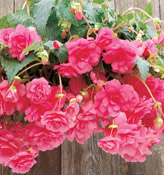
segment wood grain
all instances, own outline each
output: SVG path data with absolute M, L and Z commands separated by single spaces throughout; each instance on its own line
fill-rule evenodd
M 14 1 L 12 0 L 0 0 L 0 17 L 7 15 L 8 13 L 13 11 L 13 7 Z

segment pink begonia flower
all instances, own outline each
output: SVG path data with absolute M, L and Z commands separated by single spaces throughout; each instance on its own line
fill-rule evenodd
M 136 40 L 135 40 L 131 42 L 137 49 L 137 54 L 138 56 L 146 58 L 150 56 L 149 50 L 152 54 L 155 54 L 153 55 L 157 54 L 157 49 L 156 51 L 155 45 L 152 40 L 147 40 L 143 42 Z
M 86 39 L 82 38 L 77 38 L 75 39 L 74 39 L 70 42 L 68 42 L 67 41 L 66 46 L 68 50 L 68 62 L 72 64 L 73 68 L 80 74 L 82 74 L 88 72 L 92 70 L 92 66 L 97 66 L 99 62 L 101 54 L 101 50 L 96 44 L 96 40 L 95 42 L 94 38 L 90 38 Z
M 105 89 L 98 92 L 97 93 L 94 98 L 95 100 L 94 104 L 94 108 L 97 113 L 98 116 L 105 118 L 109 117 L 109 116 L 118 114 L 120 112 L 133 111 L 135 107 L 139 101 L 139 98 L 132 86 L 128 85 L 121 85 L 119 81 L 115 79 L 111 81 L 105 83 Z
M 164 44 L 164 32 L 162 31 L 159 35 L 158 37 L 153 37 L 152 40 L 155 45 L 162 44 Z
M 28 98 L 25 96 L 21 97 L 20 97 L 18 102 L 16 104 L 16 109 L 22 113 L 24 113 L 29 106 L 30 106 L 30 102 Z
M 101 48 L 102 51 L 106 49 L 106 47 L 110 45 L 113 41 L 114 38 L 113 37 L 114 32 L 109 28 L 107 27 L 103 27 L 105 28 L 100 29 L 97 36 L 96 37 L 96 41 L 97 45 Z
M 6 130 L 0 130 L 0 136 L 1 134 L 0 139 L 0 163 L 4 165 L 5 166 L 9 165 L 8 164 L 8 160 L 9 162 L 10 158 L 14 156 L 19 152 L 20 148 L 23 144 L 24 143 L 20 141 L 19 137 L 15 137 L 14 133 L 11 132 Z
M 112 115 L 110 119 L 112 120 L 110 120 L 107 118 L 103 119 L 105 118 L 101 118 L 101 127 L 102 125 L 101 129 L 104 133 L 105 136 L 111 136 L 115 137 L 117 134 L 118 127 L 124 123 L 127 123 L 127 118 L 125 113 L 124 112 L 120 112 L 116 115 Z M 111 127 L 110 129 L 109 126 L 112 126 L 114 123 L 115 127 L 113 128 Z
M 68 140 L 72 142 L 74 139 L 75 137 L 76 139 L 76 141 L 81 144 L 84 144 L 86 140 L 90 138 L 94 129 L 97 128 L 97 124 L 95 119 L 93 115 L 94 114 L 84 114 L 80 113 L 77 117 L 75 122 L 75 126 L 67 131 L 67 136 Z
M 73 122 L 68 119 L 65 113 L 66 112 L 56 111 L 46 111 L 41 117 L 41 124 L 47 128 L 47 129 L 52 131 L 55 132 L 59 131 L 60 132 L 65 132 L 70 128 L 73 123 Z
M 103 53 L 103 59 L 106 64 L 111 64 L 113 73 L 114 72 L 117 72 L 122 74 L 125 73 L 131 73 L 132 70 L 134 66 L 136 59 L 137 54 L 137 50 L 136 47 L 127 40 L 123 40 L 119 39 L 120 40 L 115 40 L 107 47 L 106 48 L 106 53 Z
M 5 113 L 5 109 L 4 104 L 5 106 L 4 102 L 3 97 L 0 93 L 0 116 L 1 116 Z
M 10 34 L 16 30 L 12 28 L 6 28 L 8 29 L 4 29 L 0 30 L 0 40 L 1 40 L 3 44 L 8 45 L 9 40 L 9 36 L 12 35 Z
M 87 86 L 82 76 L 78 76 L 80 77 L 74 77 L 70 79 L 69 84 L 70 88 L 75 95 L 78 95 L 82 89 L 82 88 L 86 88 Z
M 24 60 L 25 56 L 24 54 L 22 55 L 21 55 L 23 50 L 30 45 L 37 41 L 42 41 L 41 37 L 39 36 L 35 28 L 34 27 L 26 28 L 22 25 L 20 24 L 15 28 L 17 29 L 13 32 L 11 34 L 9 38 L 9 42 L 8 43 L 9 47 L 9 51 L 11 55 L 13 58 L 17 58 L 20 61 Z M 27 52 L 26 54 L 28 54 Z
M 164 80 L 159 79 L 161 78 L 147 77 L 145 82 L 149 88 L 153 95 L 155 99 L 155 100 L 160 102 L 164 101 Z M 135 77 L 131 76 L 125 76 L 123 79 L 123 81 L 124 83 L 132 85 L 137 93 L 138 93 L 139 96 L 143 98 L 144 97 L 151 98 L 151 97 L 148 91 L 142 82 Z
M 13 114 L 15 109 L 17 105 L 23 97 L 25 94 L 25 85 L 20 83 L 21 82 L 16 81 L 13 85 L 9 86 L 8 87 L 8 82 L 9 81 L 5 80 L 0 83 L 0 94 L 2 95 L 3 99 L 4 103 L 3 101 L 3 106 L 4 112 L 8 115 L 9 115 Z
M 58 68 L 58 73 L 63 77 L 65 77 L 70 78 L 79 76 L 78 75 L 78 74 L 75 69 L 74 69 L 72 64 L 70 63 L 62 63 L 64 64 L 56 65 L 54 66 L 54 70 L 57 70 Z
M 67 136 L 63 133 L 59 132 L 55 132 L 48 130 L 44 127 L 43 126 L 40 122 L 36 122 L 26 125 L 26 127 L 24 128 L 24 132 L 26 136 L 25 138 L 30 141 L 28 142 L 38 146 L 39 150 L 44 151 L 51 150 L 58 147 L 59 146 L 63 143 L 66 137 Z
M 80 110 L 79 104 L 76 102 L 69 104 L 65 109 L 66 115 L 70 120 L 75 121 L 76 120 L 76 116 L 77 116 Z
M 80 10 L 76 10 L 75 13 L 75 19 L 78 20 L 82 20 L 83 16 L 83 12 L 82 9 L 78 9 Z
M 12 170 L 12 172 L 16 173 L 20 173 L 24 174 L 28 172 L 33 165 L 37 163 L 35 159 L 33 158 L 37 157 L 29 153 L 31 152 L 28 151 L 23 151 L 21 152 L 20 152 L 16 155 L 10 159 L 8 167 L 9 166 Z
M 152 54 L 156 55 L 157 53 L 157 51 L 154 44 L 152 40 L 147 40 L 143 42 L 142 46 L 143 50 L 143 55 L 142 53 L 143 57 L 145 57 L 146 58 L 150 56 L 149 50 Z
M 155 123 L 155 119 L 157 118 L 157 114 L 158 114 L 156 110 L 157 109 L 153 109 L 153 111 L 152 109 L 150 113 L 145 115 L 142 119 L 142 121 L 141 119 L 142 125 L 143 125 L 148 128 L 152 128 L 153 130 Z
M 144 99 L 141 98 L 139 102 L 136 106 L 132 112 L 128 112 L 127 110 L 126 114 L 128 121 L 128 123 L 138 124 L 140 121 L 145 115 L 150 113 L 151 112 L 154 105 L 154 103 L 152 99 L 150 98 L 151 99 L 146 99 L 142 98 Z
M 60 106 L 58 102 L 59 102 L 59 98 L 56 96 L 61 93 L 60 90 L 60 85 L 58 86 L 51 86 L 51 92 L 48 99 L 42 104 L 40 105 L 43 106 L 45 108 L 47 108 L 47 112 L 49 110 L 58 110 L 64 107 L 65 105 L 66 98 L 64 95 L 60 100 Z M 62 87 L 62 94 L 65 95 L 66 95 L 65 89 L 64 91 Z M 55 107 L 56 105 L 56 109 Z
M 91 71 L 90 76 L 90 77 L 94 84 L 95 83 L 96 84 L 99 80 L 102 81 L 106 82 L 107 80 L 107 79 L 104 72 L 97 67 L 92 70 L 94 71 Z
M 149 155 L 152 154 L 152 153 L 149 148 L 150 148 L 150 141 L 147 137 L 147 130 L 145 127 L 133 124 L 123 123 L 125 124 L 123 124 L 119 126 L 117 136 L 121 139 L 122 143 L 120 145 L 119 150 L 119 154 L 128 162 L 144 162 L 146 158 L 145 155 Z
M 38 79 L 34 79 L 28 84 L 27 84 L 26 88 L 27 94 L 26 94 L 28 98 L 29 98 L 32 103 L 37 104 L 41 104 L 48 99 L 51 93 L 51 87 L 52 86 L 48 85 L 48 81 L 44 78 L 42 77 Z
M 104 138 L 100 140 L 99 139 L 98 146 L 100 147 L 106 152 L 112 154 L 118 154 L 119 152 L 119 148 L 121 143 L 121 139 L 120 139 L 116 137 L 113 137 L 109 136 Z
M 27 120 L 31 122 L 35 121 L 39 121 L 41 120 L 41 116 L 47 111 L 56 110 L 63 108 L 65 105 L 65 103 L 66 97 L 63 97 L 60 101 L 60 107 L 58 103 L 59 102 L 59 98 L 56 97 L 57 94 L 60 94 L 60 86 L 51 86 L 51 92 L 48 99 L 41 104 L 35 104 L 31 103 L 27 109 L 26 107 L 25 115 L 26 113 L 25 120 L 26 122 Z M 63 89 L 62 92 L 63 94 L 67 94 L 66 93 Z
M 40 121 L 41 119 L 41 115 L 43 115 L 46 111 L 47 109 L 40 105 L 32 104 L 32 105 L 28 107 L 25 111 L 26 116 L 25 116 L 24 120 L 27 121 L 32 122 L 36 121 Z

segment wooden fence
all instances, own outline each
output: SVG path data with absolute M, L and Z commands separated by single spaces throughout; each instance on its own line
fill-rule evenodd
M 83 145 L 78 144 L 75 142 L 71 143 L 67 141 L 60 147 L 52 151 L 41 152 L 37 159 L 37 163 L 31 170 L 31 171 L 25 175 L 164 175 L 164 142 L 160 145 L 154 146 L 152 156 L 149 156 L 144 163 L 127 163 L 119 156 L 114 156 L 107 154 L 100 149 L 97 145 L 98 140 L 103 137 L 100 135 L 95 135 Z M 131 7 L 136 7 L 145 8 L 148 2 L 152 2 L 153 12 L 153 16 L 159 17 L 164 20 L 164 0 L 115 0 L 111 3 L 117 11 L 124 11 Z M 25 0 L 0 0 L 0 17 L 4 16 L 9 12 L 21 8 Z M 0 175 L 14 175 L 9 168 L 0 166 Z

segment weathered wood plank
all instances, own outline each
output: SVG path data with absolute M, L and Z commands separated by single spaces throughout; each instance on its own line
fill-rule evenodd
M 164 0 L 159 0 L 160 4 L 159 8 L 160 10 L 160 17 L 163 21 L 164 19 Z M 164 27 L 164 24 L 163 25 Z
M 97 145 L 98 140 L 99 140 L 104 136 L 101 134 L 97 134 L 93 136 L 83 145 L 81 145 L 75 142 L 75 141 L 71 143 L 69 141 L 65 141 L 63 145 L 62 146 L 62 154 L 61 175 L 127 175 L 128 168 L 126 162 L 118 156 L 113 156 L 102 151 Z
M 134 7 L 138 7 L 144 9 L 145 9 L 146 5 L 150 2 L 152 3 L 153 12 L 153 16 L 158 17 L 160 16 L 159 11 L 159 0 L 136 0 L 138 1 L 134 0 L 115 0 L 115 5 L 116 11 L 120 11 L 123 12 L 129 8 Z M 162 1 L 164 0 L 160 0 Z
M 20 9 L 21 9 L 25 1 L 26 0 L 15 0 L 15 10 Z
M 0 17 L 7 15 L 8 13 L 13 11 L 13 8 L 14 0 L 0 0 Z
M 30 171 L 31 172 L 29 172 L 24 175 L 61 175 L 61 149 L 60 147 L 56 149 L 55 149 L 52 151 L 40 152 L 38 157 L 36 158 L 37 162 Z M 9 170 L 5 172 L 8 172 L 8 174 L 0 174 L 1 175 L 19 175 L 21 174 L 13 173 L 9 174 L 9 171 L 11 170 Z

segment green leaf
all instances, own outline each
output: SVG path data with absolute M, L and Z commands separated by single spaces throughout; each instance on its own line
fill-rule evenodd
M 4 69 L 6 72 L 8 80 L 9 85 L 13 79 L 20 70 L 21 70 L 27 65 L 33 61 L 36 57 L 35 55 L 31 54 L 27 56 L 26 56 L 24 60 L 21 62 L 17 60 L 13 60 L 8 58 L 5 58 L 1 56 L 0 59 L 1 64 L 4 68 Z
M 107 17 L 109 22 L 114 21 L 115 21 L 114 14 L 114 9 L 112 7 L 108 7 L 108 5 L 106 4 L 102 4 L 102 8 L 104 12 L 105 16 L 106 17 Z M 119 19 L 120 14 L 117 16 Z M 121 20 L 119 23 L 122 22 L 122 19 Z M 122 16 L 120 17 L 122 18 Z
M 158 55 L 158 57 L 162 65 L 164 66 L 164 62 L 162 58 L 160 58 L 162 57 Z
M 94 8 L 89 4 L 85 2 L 83 2 L 83 10 L 86 14 L 92 18 L 96 19 L 96 18 L 98 15 L 97 11 L 94 9 L 96 8 Z
M 8 25 L 7 16 L 5 16 L 1 18 L 0 21 L 0 29 L 3 29 L 8 27 Z
M 82 25 L 78 27 L 74 25 L 71 25 L 71 26 L 70 30 L 72 35 L 78 35 L 80 37 L 86 37 L 86 35 L 88 30 L 88 26 L 85 24 Z
M 75 19 L 75 15 L 70 12 L 71 8 L 71 5 L 69 1 L 69 3 L 65 0 L 66 1 L 63 0 L 59 5 L 59 12 L 61 17 L 73 24 L 77 26 L 78 25 L 78 21 Z
M 57 49 L 56 48 L 54 52 L 56 57 L 58 57 L 59 62 L 62 63 L 66 62 L 68 57 L 68 50 L 66 46 L 64 45 L 63 44 L 59 50 Z
M 61 41 L 60 30 L 61 32 L 61 27 L 58 25 L 59 21 L 58 17 L 57 17 L 55 8 L 53 8 L 51 14 L 48 19 L 48 21 L 46 27 L 46 35 L 48 40 L 53 40 L 51 41 L 56 40 L 57 40 Z
M 146 12 L 151 16 L 152 16 L 152 6 L 151 2 L 149 2 L 145 9 Z
M 151 38 L 153 38 L 156 34 L 155 30 L 151 29 L 153 28 L 148 25 L 146 25 L 147 29 L 147 35 Z
M 101 4 L 106 0 L 93 0 L 93 3 Z
M 21 55 L 26 54 L 28 52 L 36 50 L 39 45 L 39 42 L 41 41 L 37 41 L 35 42 L 29 46 L 27 47 L 23 50 Z
M 146 79 L 149 71 L 150 65 L 151 64 L 147 61 L 142 59 L 141 57 L 137 56 L 137 59 L 136 63 L 140 73 L 144 81 L 144 83 Z
M 8 15 L 8 20 L 7 18 L 10 27 L 14 27 L 14 28 L 19 24 L 21 24 L 25 26 L 25 27 L 34 26 L 35 26 L 34 19 L 28 15 L 26 11 L 22 10 L 17 10 L 15 14 L 11 13 Z
M 33 12 L 35 21 L 36 24 L 40 34 L 44 35 L 45 34 L 46 26 L 48 19 L 51 13 L 51 9 L 55 6 L 55 4 L 54 0 L 42 0 L 38 2 L 39 3 L 34 4 Z
M 47 41 L 44 45 L 48 47 L 51 51 L 54 51 L 53 42 L 54 41 L 49 41 L 51 40 Z
M 101 4 L 106 0 L 93 0 L 93 3 Z

